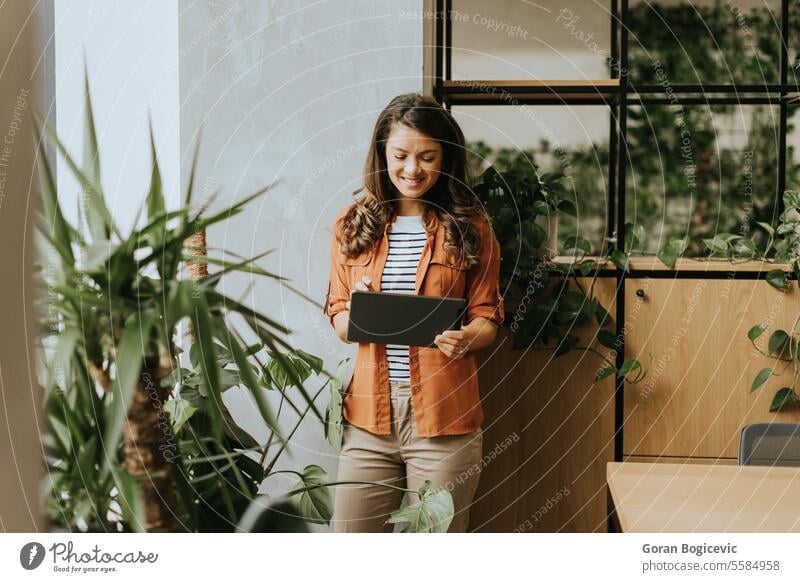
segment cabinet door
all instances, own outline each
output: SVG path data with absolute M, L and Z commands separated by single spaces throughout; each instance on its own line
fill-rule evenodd
M 748 329 L 759 323 L 770 323 L 770 329 L 756 342 L 765 350 L 767 339 L 774 329 L 789 330 L 800 311 L 800 295 L 794 283 L 790 291 L 780 292 L 761 280 L 709 279 L 633 279 L 626 280 L 625 293 L 626 330 L 625 349 L 626 358 L 637 357 L 649 370 L 644 380 L 634 385 L 626 383 L 624 413 L 624 454 L 629 455 L 666 455 L 682 457 L 737 457 L 740 429 L 745 425 L 758 422 L 800 422 L 798 410 L 770 414 L 769 409 L 774 394 L 780 387 L 791 384 L 791 367 L 779 378 L 773 377 L 757 391 L 751 393 L 752 382 L 758 371 L 776 363 L 756 352 L 747 336 Z

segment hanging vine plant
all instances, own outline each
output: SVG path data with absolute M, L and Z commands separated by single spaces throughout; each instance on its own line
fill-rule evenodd
M 563 173 L 555 172 L 540 174 L 538 166 L 528 152 L 521 152 L 513 157 L 497 160 L 473 181 L 473 190 L 489 215 L 501 249 L 500 279 L 507 303 L 518 305 L 513 315 L 507 315 L 504 323 L 514 334 L 513 349 L 551 349 L 557 358 L 577 348 L 592 352 L 603 360 L 595 375 L 595 382 L 614 375 L 631 383 L 639 383 L 648 371 L 637 358 L 628 359 L 618 368 L 613 358 L 590 345 L 581 345 L 580 330 L 593 328 L 598 342 L 612 353 L 621 348 L 622 342 L 614 332 L 614 319 L 594 292 L 595 276 L 587 287 L 585 279 L 599 266 L 609 261 L 629 273 L 628 250 L 607 249 L 617 241 L 614 237 L 607 237 L 603 248 L 597 255 L 590 241 L 580 235 L 572 235 L 565 238 L 562 250 L 571 254 L 571 260 L 553 260 L 557 250 L 553 243 L 559 239 L 553 233 L 561 213 L 576 217 L 576 204 L 563 182 L 565 178 Z M 634 246 L 644 235 L 643 230 L 629 225 L 630 239 L 626 248 Z M 485 145 L 478 143 L 473 151 L 490 153 Z

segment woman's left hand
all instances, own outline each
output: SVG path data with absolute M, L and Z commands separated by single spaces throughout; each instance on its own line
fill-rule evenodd
M 463 328 L 459 330 L 447 330 L 436 336 L 434 340 L 435 343 L 443 353 L 454 359 L 459 359 L 464 357 L 467 353 L 472 342 L 472 338 L 470 332 Z

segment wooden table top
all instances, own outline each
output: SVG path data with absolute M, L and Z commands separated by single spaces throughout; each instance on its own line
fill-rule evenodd
M 622 532 L 800 532 L 800 468 L 626 462 L 620 463 L 610 462 L 607 466 L 607 480 Z

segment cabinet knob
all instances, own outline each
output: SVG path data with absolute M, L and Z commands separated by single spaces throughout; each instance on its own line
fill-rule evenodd
M 635 291 L 636 295 L 641 298 L 645 297 L 645 293 L 644 289 L 640 288 Z

